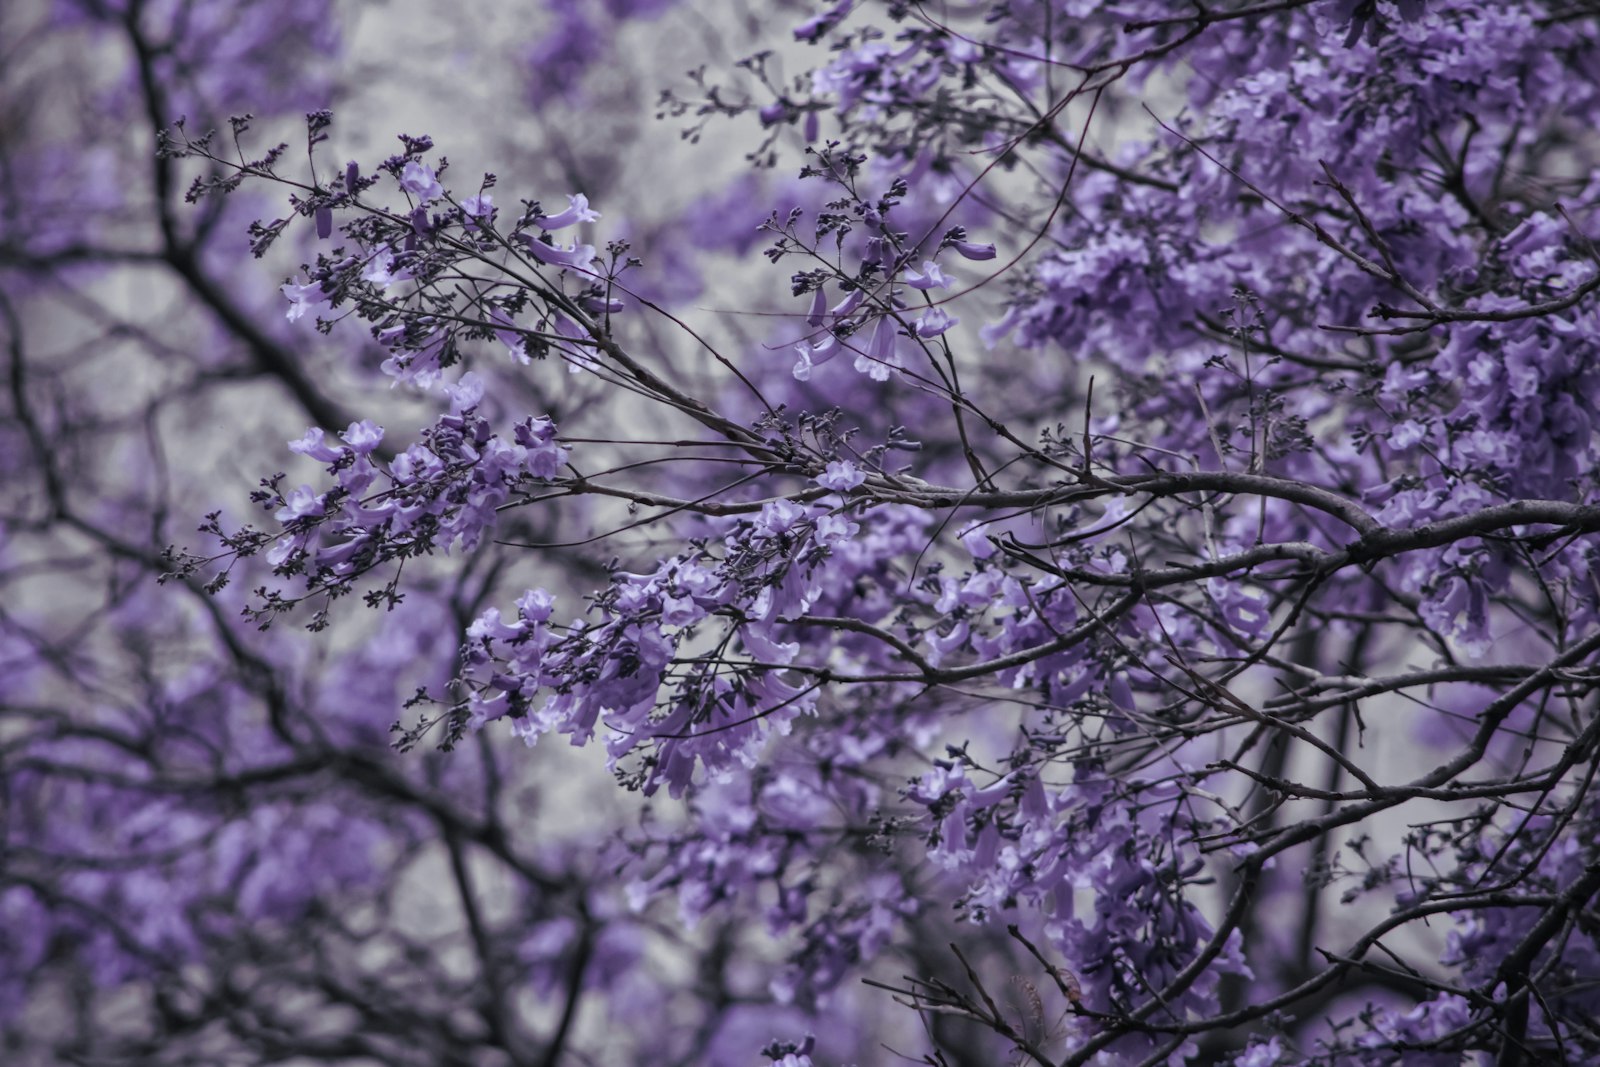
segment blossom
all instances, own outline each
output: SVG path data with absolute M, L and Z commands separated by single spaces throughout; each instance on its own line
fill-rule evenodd
M 342 449 L 333 448 L 324 443 L 326 433 L 320 428 L 313 427 L 308 429 L 302 437 L 288 444 L 290 450 L 324 463 L 329 463 L 339 459 L 344 453 Z
M 958 535 L 962 543 L 969 553 L 976 559 L 989 559 L 996 553 L 996 548 L 987 531 L 981 526 L 974 525 L 962 530 Z
M 837 337 L 830 333 L 814 344 L 802 342 L 792 347 L 798 358 L 793 369 L 793 376 L 798 380 L 805 381 L 810 380 L 814 368 L 830 361 L 836 356 L 842 347 Z
M 936 262 L 929 260 L 924 260 L 920 272 L 907 268 L 904 274 L 904 279 L 907 285 L 920 290 L 927 290 L 937 288 L 944 289 L 949 287 L 950 281 Z
M 951 316 L 941 307 L 931 307 L 916 321 L 915 330 L 917 336 L 925 339 L 940 336 L 951 328 L 959 323 L 959 319 Z
M 898 330 L 898 325 L 892 316 L 884 315 L 879 317 L 867 350 L 858 352 L 854 365 L 858 372 L 865 373 L 875 381 L 887 381 L 893 369 L 899 366 L 895 353 L 895 343 Z
M 772 126 L 789 118 L 798 113 L 791 102 L 785 97 L 764 106 L 759 109 L 758 116 L 763 126 Z
M 858 286 L 849 291 L 845 298 L 831 309 L 829 313 L 836 320 L 846 318 L 855 312 L 865 301 L 866 293 L 864 289 Z
M 357 455 L 366 455 L 372 453 L 380 444 L 384 434 L 384 428 L 364 419 L 350 424 L 340 436 Z
M 580 193 L 569 196 L 569 207 L 554 215 L 539 215 L 534 220 L 541 228 L 547 231 L 560 229 L 573 224 L 594 222 L 600 218 L 600 214 L 590 208 L 586 196 Z
M 520 617 L 528 622 L 539 623 L 547 621 L 551 617 L 556 597 L 542 589 L 533 589 L 524 593 L 516 602 Z
M 421 205 L 442 196 L 443 190 L 431 168 L 417 160 L 409 160 L 403 168 L 399 180 L 402 189 L 417 199 Z
M 446 385 L 443 389 L 449 398 L 452 413 L 459 414 L 476 409 L 483 398 L 487 384 L 481 375 L 470 371 L 463 374 L 454 384 Z
M 595 248 L 591 245 L 574 244 L 565 248 L 523 236 L 523 245 L 534 257 L 547 264 L 582 270 L 587 270 L 595 257 Z
M 814 43 L 833 30 L 848 14 L 855 4 L 856 0 L 839 0 L 834 5 L 798 24 L 792 31 L 796 40 L 810 43 Z
M 802 342 L 793 346 L 793 350 L 798 356 L 792 370 L 793 377 L 800 381 L 810 381 L 815 364 L 812 358 L 812 349 L 810 345 Z
M 360 272 L 361 279 L 385 290 L 395 282 L 404 280 L 410 276 L 406 269 L 395 270 L 396 257 L 391 249 L 385 247 L 379 249 L 370 256 Z
M 1397 448 L 1409 448 L 1425 439 L 1427 435 L 1427 429 L 1415 419 L 1408 419 L 1396 425 L 1389 435 L 1390 442 Z
M 285 523 L 298 519 L 323 515 L 326 509 L 324 500 L 308 485 L 302 485 L 290 493 L 284 500 L 284 506 L 277 510 L 274 516 Z
M 820 327 L 824 324 L 827 305 L 825 287 L 819 284 L 814 291 L 812 301 L 806 319 L 807 324 L 814 328 Z
M 836 460 L 829 463 L 822 474 L 815 479 L 818 485 L 840 492 L 845 492 L 862 484 L 866 478 L 865 474 L 852 462 L 845 460 Z
M 291 281 L 281 286 L 280 290 L 291 303 L 285 314 L 289 321 L 298 321 L 308 312 L 319 312 L 323 309 L 329 307 L 329 299 L 320 282 L 299 283 Z

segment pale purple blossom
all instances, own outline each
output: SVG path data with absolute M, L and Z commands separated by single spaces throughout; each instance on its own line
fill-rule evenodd
M 866 291 L 858 286 L 852 289 L 841 301 L 830 310 L 829 314 L 836 320 L 843 319 L 854 313 L 864 302 L 866 295 Z
M 950 281 L 936 262 L 924 259 L 920 272 L 908 267 L 904 272 L 903 277 L 906 284 L 920 290 L 927 290 L 936 288 L 945 289 L 950 286 Z
M 535 258 L 546 264 L 587 271 L 595 257 L 595 248 L 591 245 L 574 244 L 566 247 L 549 244 L 537 239 L 524 238 L 523 245 Z
M 828 463 L 823 473 L 814 480 L 823 487 L 839 492 L 847 492 L 863 484 L 866 479 L 865 473 L 850 460 L 835 460 Z
M 535 222 L 546 231 L 561 229 L 571 225 L 594 222 L 601 217 L 599 213 L 591 209 L 587 197 L 580 193 L 569 196 L 569 206 L 562 211 L 553 215 L 540 215 L 535 218 Z
M 807 324 L 813 328 L 821 327 L 824 323 L 827 310 L 826 292 L 824 286 L 818 285 L 814 291 L 811 304 L 806 319 Z
M 302 283 L 290 282 L 281 286 L 280 290 L 291 303 L 285 315 L 290 322 L 299 321 L 307 312 L 316 313 L 330 306 L 330 301 L 320 282 Z
M 310 485 L 301 485 L 286 496 L 284 506 L 278 509 L 274 516 L 281 522 L 291 522 L 298 519 L 320 516 L 325 513 L 325 503 Z
M 325 443 L 325 432 L 320 428 L 314 427 L 308 429 L 302 437 L 287 444 L 291 451 L 305 455 L 312 459 L 325 463 L 334 462 L 343 456 L 345 450 L 332 447 Z
M 396 282 L 404 280 L 410 276 L 406 269 L 395 270 L 396 258 L 392 250 L 386 247 L 374 252 L 364 266 L 360 274 L 361 279 L 385 290 Z
M 952 317 L 943 307 L 932 307 L 923 313 L 915 324 L 915 331 L 918 337 L 926 339 L 940 336 L 959 323 L 959 318 Z
M 357 455 L 367 455 L 376 450 L 384 435 L 384 428 L 376 425 L 369 420 L 363 419 L 350 424 L 340 436 Z
M 878 319 L 866 351 L 858 351 L 854 366 L 857 371 L 866 374 L 874 381 L 887 381 L 898 364 L 895 353 L 898 325 L 892 315 L 882 315 Z
M 432 169 L 418 160 L 409 160 L 403 168 L 399 179 L 400 187 L 424 205 L 443 195 L 443 189 Z

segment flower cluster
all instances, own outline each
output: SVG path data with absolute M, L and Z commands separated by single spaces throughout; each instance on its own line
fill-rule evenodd
M 804 321 L 810 335 L 792 348 L 797 358 L 792 371 L 795 380 L 810 381 L 816 369 L 845 351 L 854 353 L 853 368 L 876 382 L 887 382 L 895 371 L 904 368 L 901 336 L 923 349 L 961 322 L 943 306 L 939 291 L 950 289 L 952 282 L 938 260 L 946 249 L 967 260 L 994 260 L 995 246 L 969 240 L 964 226 L 949 227 L 937 241 L 918 211 L 896 211 L 911 192 L 911 180 L 905 175 L 894 176 L 881 196 L 869 199 L 858 191 L 858 170 L 865 161 L 832 143 L 816 152 L 816 162 L 801 174 L 836 186 L 846 194 L 816 211 L 810 233 L 802 236 L 799 227 L 805 212 L 798 207 L 782 218 L 775 212 L 764 227 L 780 235 L 765 253 L 773 263 L 795 255 L 821 265 L 794 273 L 790 281 L 795 295 L 808 297 Z M 912 317 L 911 291 L 921 296 L 920 314 Z M 916 238 L 901 225 L 924 230 Z
M 722 537 L 719 553 L 707 549 L 663 560 L 652 573 L 615 573 L 608 589 L 594 598 L 589 616 L 559 629 L 551 627 L 552 597 L 536 589 L 519 600 L 516 618 L 507 621 L 492 607 L 469 630 L 468 668 L 492 672 L 475 684 L 465 712 L 475 727 L 510 715 L 514 731 L 530 744 L 549 731 L 567 734 L 582 745 L 603 725 L 612 768 L 636 750 L 653 749 L 639 768 L 625 776 L 650 794 L 665 783 L 674 796 L 683 793 L 699 764 L 712 778 L 755 764 L 769 735 L 787 732 L 796 718 L 814 711 L 818 683 L 805 677 L 829 668 L 802 655 L 800 642 L 789 639 L 807 615 L 849 597 L 854 584 L 829 563 L 846 558 L 866 573 L 885 566 L 885 557 L 903 549 L 904 540 L 879 538 L 868 547 L 854 544 L 861 526 L 824 504 L 805 506 L 785 500 L 764 505 L 754 519 L 737 521 Z M 704 654 L 693 651 L 704 640 Z
M 389 458 L 377 457 L 385 431 L 366 420 L 352 424 L 334 445 L 321 428 L 312 428 L 289 449 L 324 464 L 334 484 L 321 492 L 307 484 L 284 492 L 280 474 L 254 496 L 281 524 L 277 535 L 248 528 L 229 532 L 214 515 L 206 526 L 233 553 L 243 557 L 261 551 L 277 576 L 299 578 L 307 594 L 337 596 L 352 591 L 357 578 L 388 563 L 455 548 L 471 550 L 496 522 L 498 509 L 558 479 L 571 453 L 557 441 L 555 424 L 547 417 L 527 417 L 502 437 L 478 411 L 485 383 L 470 372 L 448 390 L 452 410 L 422 432 L 420 441 Z M 263 587 L 260 604 L 250 611 L 264 626 L 297 601 Z M 384 594 L 368 594 L 369 603 L 395 602 L 393 582 Z

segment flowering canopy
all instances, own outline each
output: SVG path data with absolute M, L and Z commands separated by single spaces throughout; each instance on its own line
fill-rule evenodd
M 1594 662 L 1600 647 L 1600 249 L 1600 17 L 1581 5 L 1322 1 L 1220 5 L 1007 3 L 955 15 L 923 4 L 841 2 L 791 28 L 817 67 L 787 79 L 770 49 L 661 102 L 663 114 L 726 119 L 758 145 L 748 161 L 800 180 L 763 185 L 770 215 L 690 208 L 637 255 L 618 204 L 566 188 L 504 191 L 494 174 L 461 185 L 429 137 L 403 135 L 397 154 L 343 165 L 320 158 L 333 116 L 307 116 L 308 174 L 286 156 L 180 123 L 163 133 L 161 164 L 194 166 L 201 210 L 239 189 L 286 194 L 290 213 L 249 231 L 257 257 L 292 239 L 310 250 L 278 313 L 440 407 L 425 429 L 321 418 L 288 448 L 321 466 L 315 482 L 260 481 L 261 526 L 208 516 L 209 545 L 167 556 L 174 583 L 206 584 L 280 645 L 286 619 L 337 632 L 348 594 L 403 617 L 412 583 L 473 574 L 477 598 L 408 625 L 460 648 L 447 677 L 421 681 L 397 730 L 409 758 L 495 778 L 494 739 L 600 747 L 614 781 L 649 800 L 642 816 L 607 826 L 602 859 L 545 853 L 532 874 L 474 814 L 477 843 L 523 875 L 517 967 L 481 947 L 490 1044 L 514 1029 L 505 983 L 559 983 L 557 961 L 576 969 L 563 1020 L 520 1039 L 552 1062 L 586 1040 L 628 1062 L 750 1062 L 760 1051 L 774 1063 L 871 1062 L 880 1039 L 927 1063 L 1338 1065 L 1586 1062 L 1600 1056 L 1600 723 Z M 667 1010 L 673 980 L 644 966 L 653 946 L 710 978 L 692 1025 L 660 1045 L 571 1033 L 581 990 L 618 1021 Z M 197 957 L 200 903 L 129 939 L 170 967 Z M 689 272 L 755 311 L 735 327 L 660 279 Z M 306 831 L 393 849 L 400 829 L 336 818 Z M 18 910 L 51 901 L 39 880 L 15 883 Z M 329 773 L 378 774 L 344 749 Z M 923 1029 L 873 1022 L 893 1002 Z M 176 821 L 154 836 L 177 850 L 186 830 Z M 732 934 L 759 916 L 765 938 Z

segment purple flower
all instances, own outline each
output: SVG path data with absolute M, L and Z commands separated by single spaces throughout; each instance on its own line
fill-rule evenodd
M 549 619 L 553 611 L 555 596 L 542 589 L 534 589 L 526 592 L 516 601 L 521 618 L 534 623 L 542 623 Z
M 587 312 L 593 315 L 615 314 L 624 310 L 626 306 L 622 300 L 589 294 L 580 298 L 579 303 Z
M 570 450 L 556 443 L 556 426 L 548 417 L 528 418 L 514 428 L 516 442 L 528 450 L 524 463 L 528 472 L 536 477 L 547 479 L 555 478 L 568 460 Z
M 931 307 L 918 320 L 915 327 L 917 335 L 922 338 L 933 338 L 941 335 L 959 323 L 959 319 L 951 316 L 941 307 Z
M 528 353 L 526 339 L 515 327 L 514 321 L 498 306 L 490 305 L 488 309 L 490 319 L 499 327 L 494 330 L 495 337 L 506 347 L 513 360 L 524 365 L 531 363 L 532 358 Z
M 469 371 L 463 374 L 455 383 L 444 386 L 444 390 L 449 399 L 452 412 L 458 414 L 473 410 L 480 404 L 485 392 L 486 382 L 478 373 Z
M 308 311 L 317 312 L 329 305 L 329 299 L 318 281 L 304 284 L 289 282 L 280 287 L 280 291 L 291 303 L 285 315 L 291 322 L 300 320 Z
M 792 369 L 792 374 L 795 379 L 801 381 L 810 381 L 815 364 L 813 358 L 813 350 L 809 344 L 803 342 L 793 346 L 793 351 L 797 354 L 797 359 Z
M 1252 1044 L 1247 1051 L 1234 1060 L 1234 1067 L 1275 1067 L 1280 1061 L 1283 1055 L 1281 1041 L 1274 1037 L 1265 1042 Z
M 815 43 L 837 26 L 849 13 L 853 7 L 855 0 L 841 0 L 830 8 L 806 20 L 794 28 L 793 33 L 796 40 L 808 43 Z
M 898 326 L 893 316 L 883 315 L 878 319 L 870 342 L 866 351 L 858 353 L 854 366 L 858 372 L 865 373 L 875 381 L 886 381 L 890 378 L 892 370 L 899 365 L 896 359 L 895 348 Z
M 524 623 L 520 620 L 510 623 L 502 621 L 499 608 L 489 607 L 466 629 L 466 636 L 471 640 L 493 639 L 498 640 L 510 640 L 524 632 Z
M 858 286 L 850 291 L 842 301 L 831 309 L 830 314 L 837 320 L 847 317 L 860 307 L 865 299 L 866 293 L 864 289 Z
M 393 251 L 387 248 L 381 248 L 374 253 L 364 266 L 360 274 L 361 279 L 385 290 L 395 282 L 405 280 L 410 277 L 409 271 L 402 269 L 398 271 L 394 270 L 395 258 Z
M 997 549 L 983 526 L 972 526 L 962 531 L 958 536 L 969 553 L 976 559 L 987 559 L 992 557 Z
M 404 190 L 416 198 L 422 205 L 442 195 L 443 190 L 432 169 L 416 159 L 406 162 L 399 179 L 399 183 Z
M 590 208 L 586 196 L 580 193 L 570 195 L 568 208 L 554 215 L 540 215 L 534 220 L 543 230 L 550 231 L 560 229 L 570 225 L 596 221 L 602 216 Z
M 313 427 L 307 430 L 301 438 L 288 443 L 289 450 L 307 456 L 319 462 L 328 463 L 338 460 L 344 453 L 344 449 L 334 448 L 325 443 L 325 432 L 320 428 Z
M 290 522 L 296 519 L 321 516 L 325 513 L 325 502 L 309 485 L 302 485 L 284 497 L 284 506 L 278 509 L 275 515 L 280 522 Z
M 582 270 L 587 270 L 595 257 L 595 246 L 577 244 L 564 248 L 522 235 L 523 243 L 535 258 L 546 264 Z
M 357 455 L 368 455 L 377 448 L 384 435 L 384 429 L 368 420 L 361 420 L 356 422 L 352 422 L 340 436 Z
M 1414 419 L 1408 419 L 1396 425 L 1389 435 L 1390 442 L 1396 449 L 1407 449 L 1423 441 L 1427 435 L 1426 427 Z
M 862 484 L 866 478 L 865 474 L 852 462 L 844 460 L 836 460 L 829 463 L 822 474 L 815 479 L 818 485 L 839 492 L 846 492 Z
M 806 320 L 808 325 L 814 328 L 820 328 L 825 320 L 826 306 L 826 293 L 825 286 L 819 284 L 814 291 L 810 308 Z
M 947 289 L 950 284 L 939 265 L 931 260 L 924 260 L 920 273 L 908 267 L 904 273 L 904 280 L 907 285 L 920 290 L 927 290 L 935 288 Z
M 793 369 L 793 375 L 797 380 L 806 381 L 810 380 L 813 369 L 830 361 L 837 355 L 842 347 L 837 337 L 830 333 L 826 335 L 814 345 L 802 342 L 792 347 L 798 358 Z

